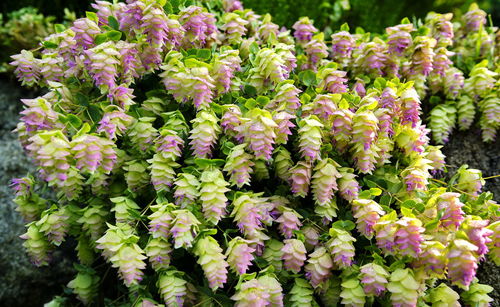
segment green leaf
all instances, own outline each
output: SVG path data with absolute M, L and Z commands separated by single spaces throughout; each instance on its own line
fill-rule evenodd
M 344 31 L 349 32 L 350 29 L 348 24 L 347 23 L 343 23 L 340 28 L 340 31 Z
M 167 4 L 167 0 L 156 0 L 157 4 L 162 7 L 166 5 Z
M 99 45 L 107 41 L 107 37 L 108 38 L 106 34 L 98 34 L 95 39 L 94 42 L 97 45 Z
M 402 215 L 406 217 L 414 217 L 413 211 L 409 208 L 405 207 L 402 207 L 401 210 Z
M 119 23 L 117 19 L 113 16 L 109 16 L 108 19 L 108 25 L 113 29 L 119 31 Z
M 386 86 L 386 81 L 387 83 L 386 79 L 379 77 L 377 77 L 374 82 L 374 87 L 380 90 L 384 89 Z
M 256 96 L 257 92 L 257 89 L 254 87 L 250 85 L 246 84 L 244 87 L 244 91 L 245 95 L 252 97 Z
M 86 13 L 86 17 L 91 20 L 95 22 L 96 23 L 98 23 L 98 19 L 99 21 L 97 14 L 95 12 L 91 12 L 87 11 Z
M 425 225 L 426 230 L 430 231 L 431 230 L 435 229 L 438 225 L 439 223 L 439 219 L 435 220 L 434 220 L 430 222 Z
M 267 105 L 269 103 L 270 99 L 269 97 L 263 96 L 258 96 L 256 99 L 257 105 L 262 108 L 263 107 Z
M 45 41 L 41 44 L 46 48 L 50 48 L 48 49 L 57 48 L 58 46 L 58 45 L 52 42 L 46 41 Z
M 194 162 L 199 168 L 203 169 L 211 167 L 220 167 L 224 165 L 225 164 L 225 160 L 221 159 L 208 159 L 197 158 Z
M 169 2 L 167 2 L 164 6 L 163 4 L 163 8 L 166 14 L 173 14 L 174 12 L 172 4 Z
M 113 30 L 106 33 L 107 38 L 112 41 L 118 41 L 120 40 L 122 36 L 122 32 Z
M 412 209 L 416 206 L 416 201 L 414 200 L 410 199 L 405 201 L 401 204 L 401 207 L 403 207 L 407 208 Z
M 142 216 L 138 210 L 134 209 L 127 209 L 127 211 L 131 216 L 134 220 L 142 220 L 146 218 L 147 217 Z
M 307 70 L 300 72 L 298 76 L 300 81 L 305 85 L 308 86 L 314 86 L 316 83 L 316 74 L 311 70 Z
M 411 24 L 411 21 L 406 17 L 401 20 L 401 24 Z
M 260 49 L 258 44 L 256 42 L 252 42 L 254 43 L 251 43 L 249 47 L 250 53 L 255 54 L 257 54 Z
M 389 195 L 386 194 L 384 195 L 380 198 L 379 203 L 382 206 L 390 206 L 390 205 L 392 202 L 392 197 Z
M 207 61 L 210 60 L 212 53 L 210 49 L 198 49 L 197 52 L 197 58 L 203 60 L 203 61 Z
M 356 225 L 355 224 L 354 222 L 347 220 L 340 220 L 338 221 L 337 221 L 332 224 L 332 228 L 336 228 L 346 230 L 346 231 L 350 231 L 354 229 Z
M 66 29 L 66 27 L 64 25 L 60 24 L 55 24 L 54 27 L 56 33 L 61 33 L 65 31 Z
M 382 191 L 381 189 L 377 188 L 370 188 L 369 192 L 370 192 L 372 196 L 377 196 L 381 195 Z
M 95 123 L 99 122 L 101 118 L 101 112 L 100 108 L 94 105 L 90 105 L 87 109 L 89 115 L 91 120 Z
M 358 198 L 363 199 L 369 199 L 371 198 L 371 194 L 369 190 L 363 190 L 365 191 L 361 191 L 358 195 Z
M 78 129 L 80 128 L 82 124 L 82 120 L 77 116 L 73 114 L 68 114 L 66 117 L 68 123 L 76 129 Z
M 249 110 L 251 110 L 255 108 L 256 106 L 257 108 L 257 103 L 255 99 L 251 98 L 250 98 L 246 100 L 244 106 Z
M 364 34 L 366 33 L 364 29 L 360 27 L 356 27 L 355 32 L 355 34 Z

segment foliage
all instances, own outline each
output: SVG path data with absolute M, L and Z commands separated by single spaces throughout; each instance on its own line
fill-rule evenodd
M 16 130 L 27 153 L 38 166 L 39 174 L 13 180 L 18 210 L 28 222 L 24 245 L 36 265 L 49 265 L 51 253 L 69 236 L 77 241 L 78 272 L 61 297 L 56 297 L 49 306 L 70 305 L 75 296 L 86 305 L 94 301 L 106 305 L 157 306 L 160 301 L 168 306 L 192 305 L 289 306 L 328 304 L 341 299 L 341 303 L 361 307 L 365 302 L 386 305 L 457 304 L 458 294 L 444 285 L 445 280 L 459 287 L 464 301 L 488 302 L 490 289 L 474 281 L 478 263 L 488 255 L 498 260 L 498 208 L 490 193 L 481 191 L 484 181 L 480 171 L 463 166 L 448 183 L 433 177 L 446 169 L 441 148 L 429 145 L 428 131 L 420 119 L 422 82 L 396 77 L 407 69 L 423 77 L 433 68 L 433 40 L 423 28 L 413 37 L 410 22 L 388 29 L 388 37 L 373 37 L 360 31 L 351 35 L 345 25 L 333 38 L 330 46 L 306 17 L 296 22 L 293 37 L 273 23 L 270 15 L 260 16 L 241 7 L 240 1 L 204 2 L 195 5 L 190 1 L 140 0 L 123 3 L 96 2 L 94 11 L 44 39 L 40 58 L 27 51 L 13 57 L 18 77 L 24 84 L 43 86 L 49 91 L 41 97 L 23 100 L 25 107 Z M 39 196 L 49 188 L 56 192 L 53 198 Z M 124 285 L 109 280 L 109 275 L 120 277 Z
M 0 13 L 0 47 L 5 51 L 1 54 L 5 55 L 0 60 L 2 63 L 0 70 L 3 71 L 10 69 L 7 63 L 3 63 L 8 61 L 8 55 L 17 53 L 24 49 L 35 49 L 40 46 L 41 40 L 54 32 L 54 24 L 55 18 L 52 16 L 45 16 L 39 13 L 37 9 L 32 7 L 26 7 L 10 13 L 5 18 Z M 75 18 L 73 13 L 66 9 L 64 9 L 66 21 L 70 21 Z

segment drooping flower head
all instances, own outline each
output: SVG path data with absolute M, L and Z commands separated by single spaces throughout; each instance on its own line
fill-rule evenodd
M 294 35 L 294 36 L 299 44 L 303 44 L 309 42 L 311 39 L 314 33 L 318 31 L 313 25 L 311 20 L 307 17 L 302 17 L 291 27 L 295 30 Z

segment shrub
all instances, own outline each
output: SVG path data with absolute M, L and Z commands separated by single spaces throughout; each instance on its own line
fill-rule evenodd
M 425 34 L 413 38 L 418 48 L 410 49 L 412 25 L 407 23 L 390 29 L 387 43 L 395 54 L 388 54 L 383 40 L 360 33 L 351 36 L 344 27 L 330 48 L 307 18 L 296 23 L 294 37 L 273 23 L 270 15 L 258 16 L 236 1 L 204 2 L 205 7 L 162 1 L 144 0 L 121 3 L 96 2 L 94 12 L 45 39 L 41 59 L 25 51 L 14 57 L 17 75 L 24 84 L 46 86 L 47 94 L 24 102 L 26 107 L 16 130 L 27 154 L 38 164 L 39 174 L 14 180 L 18 209 L 28 222 L 24 244 L 36 265 L 49 265 L 51 252 L 68 236 L 77 241 L 78 273 L 67 289 L 85 304 L 96 301 L 137 306 L 157 305 L 160 300 L 168 306 L 186 305 L 291 306 L 335 303 L 340 298 L 342 303 L 359 307 L 366 302 L 414 306 L 422 302 L 457 304 L 458 294 L 443 283 L 447 281 L 461 288 L 464 300 L 487 302 L 490 289 L 473 281 L 478 264 L 489 253 L 498 260 L 498 226 L 498 206 L 489 192 L 480 193 L 484 182 L 480 171 L 463 167 L 448 183 L 432 177 L 446 168 L 440 148 L 429 145 L 428 131 L 420 120 L 420 79 L 408 81 L 396 77 L 398 65 L 386 66 L 388 60 L 403 61 L 405 52 L 411 53 L 407 64 L 422 77 L 433 67 L 433 38 Z M 109 267 L 125 283 L 123 288 L 105 280 Z M 102 299 L 109 286 L 122 293 L 113 303 Z M 56 193 L 54 199 L 39 196 L 50 186 Z M 57 297 L 49 305 L 64 305 L 67 298 Z M 334 62 L 326 56 L 332 47 Z

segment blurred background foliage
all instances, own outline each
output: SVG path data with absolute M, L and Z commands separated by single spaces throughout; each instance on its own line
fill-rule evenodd
M 459 10 L 465 11 L 474 0 L 329 0 L 242 0 L 246 8 L 251 8 L 260 14 L 270 13 L 275 23 L 289 27 L 301 16 L 307 15 L 315 21 L 315 25 L 321 29 L 330 28 L 335 31 L 342 23 L 347 22 L 351 28 L 362 27 L 369 32 L 381 32 L 388 26 L 398 24 L 403 17 L 422 18 L 430 11 L 435 11 L 440 13 L 449 12 L 459 13 Z M 1 0 L 0 5 L 0 11 L 4 16 L 10 12 L 29 6 L 37 8 L 43 15 L 55 16 L 59 21 L 64 18 L 64 9 L 66 8 L 77 13 L 77 16 L 82 16 L 85 11 L 90 9 L 91 0 Z M 477 2 L 481 8 L 491 14 L 494 24 L 499 24 L 500 18 L 500 0 L 478 0 Z
M 245 8 L 251 8 L 259 14 L 270 13 L 277 24 L 290 27 L 302 16 L 306 15 L 311 18 L 318 29 L 323 30 L 328 34 L 339 29 L 340 25 L 347 22 L 352 30 L 360 26 L 369 32 L 383 33 L 385 28 L 399 23 L 405 16 L 411 19 L 418 18 L 424 18 L 429 11 L 435 11 L 439 13 L 453 12 L 456 16 L 466 11 L 468 7 L 475 0 L 309 0 L 242 0 Z M 74 18 L 69 12 L 75 12 L 77 16 L 84 16 L 84 12 L 91 9 L 92 0 L 0 0 L 0 47 L 3 51 L 0 57 L 0 63 L 8 60 L 8 55 L 18 52 L 22 49 L 30 49 L 36 47 L 42 37 L 53 30 L 53 23 L 58 22 L 68 21 Z M 500 25 L 500 0 L 476 0 L 481 8 L 491 14 L 494 25 Z M 0 64 L 0 71 L 5 69 L 5 65 Z
M 429 11 L 441 13 L 453 12 L 457 16 L 466 11 L 471 3 L 476 2 L 482 9 L 491 14 L 494 24 L 499 24 L 500 18 L 500 0 L 480 0 L 476 1 L 470 0 L 335 0 L 331 1 L 325 0 L 243 0 L 244 6 L 253 9 L 260 14 L 268 12 L 272 15 L 275 23 L 289 27 L 301 16 L 306 15 L 314 20 L 315 26 L 320 29 L 329 28 L 336 31 L 342 23 L 347 22 L 351 28 L 361 27 L 370 32 L 382 32 L 385 28 L 399 23 L 404 17 L 413 18 L 424 18 Z

